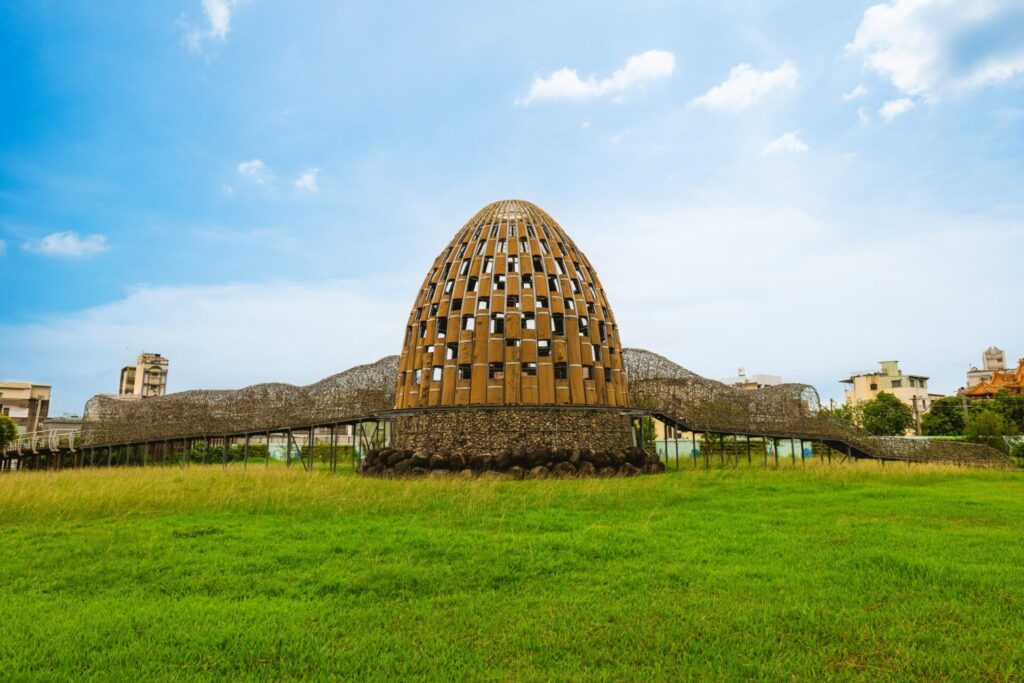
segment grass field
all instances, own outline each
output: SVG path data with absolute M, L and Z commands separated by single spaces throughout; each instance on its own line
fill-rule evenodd
M 951 679 L 1014 680 L 1024 678 L 1024 476 L 1016 473 L 862 465 L 778 470 L 717 470 L 613 480 L 509 481 L 364 480 L 353 475 L 209 468 L 88 471 L 0 475 L 0 678 L 87 679 L 117 680 L 315 677 L 526 680 Z

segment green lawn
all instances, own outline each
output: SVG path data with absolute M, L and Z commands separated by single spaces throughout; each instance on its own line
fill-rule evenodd
M 0 679 L 123 679 L 316 677 L 521 680 L 954 679 L 1015 680 L 1024 675 L 1024 474 L 868 465 L 693 471 L 629 479 L 541 481 L 365 480 L 350 474 L 204 467 L 0 475 Z

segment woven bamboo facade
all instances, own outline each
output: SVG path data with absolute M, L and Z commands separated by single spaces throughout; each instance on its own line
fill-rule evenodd
M 504 200 L 487 205 L 461 229 L 436 259 L 419 292 L 407 324 L 397 380 L 396 409 L 476 405 L 568 405 L 623 406 L 629 402 L 619 332 L 605 292 L 592 265 L 562 228 L 539 207 L 521 200 Z

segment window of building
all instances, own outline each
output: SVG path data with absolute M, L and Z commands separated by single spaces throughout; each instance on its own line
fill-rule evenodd
M 556 268 L 559 275 L 565 275 L 566 273 L 565 265 L 563 259 L 557 256 L 555 259 Z
M 493 257 L 484 257 L 484 264 L 483 273 L 491 273 L 493 270 L 494 261 L 493 263 Z
M 454 283 L 454 279 L 450 279 L 446 281 L 443 292 L 445 294 L 449 294 L 453 291 Z
M 566 363 L 562 362 L 555 362 L 554 365 L 554 378 L 557 380 L 564 380 L 568 378 L 568 367 Z
M 528 274 L 524 274 L 522 277 L 522 289 L 533 289 L 533 280 L 532 275 Z
M 589 322 L 588 318 L 584 316 L 579 318 L 579 332 L 580 336 L 585 336 L 589 335 Z
M 513 255 L 507 258 L 507 272 L 512 273 L 518 272 L 518 257 Z
M 442 337 L 446 336 L 447 330 L 447 323 L 448 321 L 446 317 L 438 318 L 437 323 L 437 336 Z
M 500 362 L 493 362 L 488 364 L 488 375 L 490 379 L 504 379 L 504 363 Z
M 528 252 L 529 250 L 528 242 L 526 238 L 520 238 L 519 242 L 520 248 L 520 252 Z
M 538 355 L 540 357 L 547 357 L 551 355 L 551 341 L 542 339 L 537 341 Z
M 602 362 L 602 353 L 600 344 L 592 344 L 592 357 L 595 362 Z
M 544 296 L 537 296 L 536 299 L 536 304 L 537 308 L 544 309 L 548 309 L 548 298 Z
M 497 242 L 497 252 L 504 252 L 506 248 L 506 240 L 504 239 L 499 239 Z
M 428 301 L 432 299 L 436 290 L 436 285 L 431 283 L 427 289 L 425 300 Z
M 526 227 L 527 233 L 530 237 L 536 237 L 536 234 L 533 226 L 531 223 L 527 223 Z
M 477 292 L 478 278 L 474 276 L 475 277 L 469 277 L 467 283 L 467 292 Z
M 432 317 L 436 316 L 438 312 L 439 308 L 439 303 L 435 303 L 430 306 L 429 315 Z
M 902 381 L 900 380 L 892 380 L 891 384 L 893 389 L 894 388 L 902 388 Z
M 472 366 L 469 364 L 459 364 L 457 370 L 457 378 L 460 380 L 470 380 L 472 376 Z
M 490 321 L 490 333 L 495 334 L 504 334 L 504 313 L 492 313 Z
M 541 256 L 536 255 L 532 257 L 533 266 L 533 270 L 538 273 L 543 272 L 543 261 Z
M 586 280 L 578 262 L 573 261 L 573 265 L 574 269 L 577 276 L 580 280 Z
M 583 365 L 582 370 L 583 380 L 594 380 L 594 367 L 589 365 Z
M 506 299 L 506 307 L 510 309 L 518 309 L 520 304 L 519 296 L 515 295 L 509 295 Z
M 491 228 L 490 237 L 495 237 L 498 235 L 499 227 L 499 223 L 493 223 Z
M 459 259 L 463 257 L 467 248 L 468 244 L 466 243 L 462 243 L 458 252 L 455 259 Z
M 508 237 L 515 237 L 517 233 L 517 224 L 511 221 L 508 225 Z
M 450 343 L 446 345 L 446 360 L 453 360 L 457 359 L 458 355 L 458 350 L 459 346 L 458 343 Z
M 578 294 L 581 292 L 580 285 L 579 281 L 574 278 L 570 280 L 571 284 L 571 289 L 574 294 Z
M 564 316 L 560 313 L 553 313 L 551 318 L 552 326 L 552 333 L 555 335 L 564 335 Z
M 477 305 L 478 310 L 488 310 L 489 306 L 489 299 L 485 298 L 478 299 L 478 307 Z
M 475 317 L 470 314 L 468 315 L 463 315 L 461 318 L 461 330 L 474 330 L 475 326 Z
M 559 285 L 557 277 L 552 275 L 548 277 L 548 285 L 549 291 L 555 293 L 559 292 Z
M 537 376 L 537 364 L 533 362 L 527 362 L 522 365 L 522 374 L 526 376 Z
M 505 275 L 499 274 L 494 276 L 494 285 L 495 289 L 500 290 L 504 290 L 506 281 Z
M 550 254 L 551 253 L 548 244 L 545 240 L 540 240 L 540 244 L 544 253 L 546 254 Z
M 434 345 L 427 345 L 424 349 L 424 351 L 428 356 L 433 354 L 435 347 Z
M 536 321 L 534 313 L 525 313 L 523 317 L 523 324 L 524 328 L 528 330 L 532 330 L 536 329 Z
M 413 385 L 419 385 L 421 381 L 422 375 L 422 370 L 418 369 L 413 371 Z
M 412 335 L 412 328 L 411 326 L 407 326 L 405 338 L 405 345 L 409 345 L 408 344 L 411 339 Z
M 482 225 L 477 227 L 473 235 L 473 240 L 475 240 L 479 238 L 481 234 L 483 227 Z
M 442 380 L 443 370 L 442 366 L 433 366 L 431 370 L 431 381 L 438 382 Z
M 564 254 L 568 253 L 563 242 L 559 241 L 557 241 L 557 245 L 558 245 L 560 251 Z
M 597 294 L 592 284 L 588 284 L 589 289 L 592 296 L 592 298 L 596 299 L 597 298 Z
M 547 226 L 542 224 L 542 229 L 545 235 L 549 238 L 553 237 L 552 236 Z
M 878 387 L 877 383 L 871 383 L 870 386 L 870 390 L 874 391 L 878 389 Z
M 443 269 L 441 274 L 440 279 L 442 279 L 446 278 L 449 273 L 451 268 L 451 264 L 450 263 L 446 263 Z
M 573 299 L 569 298 L 564 300 L 564 304 L 566 309 L 569 310 L 575 310 L 575 302 Z
M 485 242 L 480 241 L 482 242 L 479 242 L 476 249 L 474 253 L 474 255 L 479 256 L 483 251 L 485 247 Z
M 468 274 L 469 269 L 470 265 L 470 259 L 464 259 L 461 263 L 459 271 L 459 275 L 464 275 Z
M 462 298 L 454 298 L 451 303 L 451 307 L 450 307 L 452 311 L 457 311 L 461 310 L 462 306 Z
M 599 320 L 598 325 L 599 337 L 602 342 L 606 341 L 606 333 L 605 322 Z
M 610 368 L 605 368 L 604 371 L 605 381 L 607 382 L 611 382 L 612 380 L 612 369 Z
M 505 342 L 506 347 L 517 348 L 520 346 L 520 339 L 507 338 Z
M 427 322 L 423 321 L 419 323 L 419 337 L 423 339 L 426 335 Z

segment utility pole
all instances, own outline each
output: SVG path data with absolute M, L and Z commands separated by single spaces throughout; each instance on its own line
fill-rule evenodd
M 921 419 L 919 410 L 918 405 L 918 398 L 920 398 L 916 395 L 912 397 L 913 408 L 915 420 L 915 428 L 917 436 L 921 436 Z

